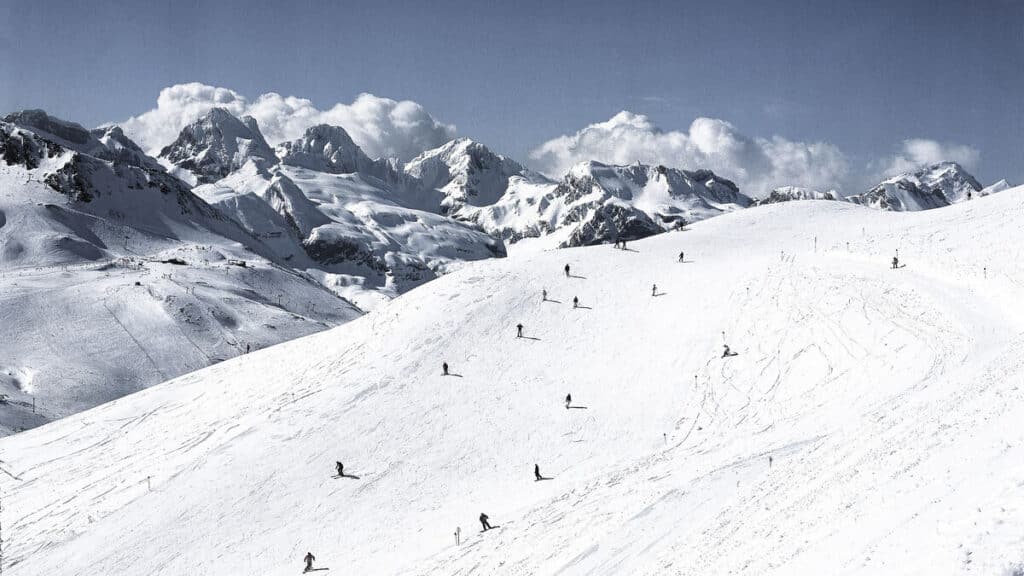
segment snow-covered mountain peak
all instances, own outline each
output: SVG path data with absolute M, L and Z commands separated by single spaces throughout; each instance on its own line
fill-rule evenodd
M 493 152 L 484 145 L 468 138 L 459 138 L 437 148 L 423 153 L 405 165 L 405 172 L 421 181 L 426 188 L 437 189 L 444 194 L 441 207 L 442 213 L 454 213 L 466 205 L 479 207 L 491 205 L 498 201 L 507 191 L 510 177 L 528 175 L 527 171 L 517 162 Z M 542 179 L 538 174 L 530 177 Z
M 321 124 L 308 128 L 301 138 L 278 145 L 277 154 L 282 163 L 328 173 L 343 174 L 372 170 L 374 163 L 352 139 L 343 127 Z
M 3 118 L 4 121 L 29 130 L 51 141 L 71 149 L 82 151 L 81 148 L 94 144 L 95 139 L 89 130 L 76 123 L 63 120 L 49 115 L 42 109 L 30 109 L 9 114 Z
M 865 193 L 848 197 L 849 201 L 878 209 L 894 211 L 912 211 L 936 208 L 967 200 L 982 189 L 980 183 L 960 165 L 955 162 L 940 162 L 922 168 L 913 172 L 902 173 L 883 180 L 880 184 Z
M 782 202 L 804 200 L 820 200 L 837 201 L 843 199 L 837 191 L 833 190 L 823 192 L 803 187 L 795 186 L 784 186 L 775 189 L 767 196 L 756 200 L 753 204 L 757 206 Z
M 254 118 L 250 117 L 239 119 L 223 108 L 213 108 L 204 116 L 183 129 L 176 140 L 161 151 L 159 156 L 175 166 L 192 173 L 198 183 L 207 183 L 216 181 L 243 165 L 249 158 L 260 158 L 270 161 L 276 160 L 274 152 L 264 139 Z

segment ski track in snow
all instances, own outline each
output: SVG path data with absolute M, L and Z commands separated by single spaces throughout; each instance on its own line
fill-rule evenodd
M 632 252 L 604 246 L 529 254 L 466 266 L 339 328 L 232 359 L 0 442 L 0 487 L 4 495 L 4 566 L 10 574 L 137 574 L 297 573 L 307 549 L 325 566 L 361 574 L 1000 574 L 1024 563 L 1024 394 L 1019 386 L 1024 372 L 1024 265 L 1016 257 L 1024 199 L 1024 187 L 937 211 L 893 215 L 832 202 L 796 202 L 759 207 L 696 224 L 689 230 L 631 243 Z M 482 510 L 500 527 L 481 535 L 476 518 Z M 908 267 L 890 271 L 888 262 L 897 247 Z M 332 477 L 335 459 L 360 480 Z M 566 410 L 560 400 L 569 392 L 586 410 Z M 535 461 L 552 481 L 533 482 Z M 566 278 L 560 270 L 566 261 L 582 278 Z M 442 359 L 461 377 L 440 375 Z M 462 546 L 451 539 L 456 525 L 463 529 Z M 693 263 L 676 264 L 681 247 Z M 723 343 L 739 355 L 721 359 Z M 514 338 L 519 321 L 530 338 Z M 590 309 L 571 309 L 573 295 Z M 557 302 L 540 302 L 541 287 Z

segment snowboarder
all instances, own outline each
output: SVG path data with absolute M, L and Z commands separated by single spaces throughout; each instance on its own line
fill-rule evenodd
M 535 481 L 539 481 L 543 478 L 540 473 L 539 470 L 539 465 L 535 463 L 534 475 L 535 473 Z
M 492 528 L 488 521 L 489 517 L 485 513 L 481 513 L 479 519 L 483 527 L 483 531 L 486 531 Z
M 344 464 L 339 461 L 340 462 L 336 462 L 336 469 L 339 477 L 344 477 Z
M 517 324 L 517 338 L 522 338 L 523 336 L 523 326 L 521 323 Z
M 573 308 L 578 308 L 579 301 L 577 296 L 576 298 L 574 295 L 573 302 Z
M 652 296 L 657 296 L 657 287 L 655 283 L 653 286 L 652 284 Z
M 308 572 L 313 570 L 313 564 L 315 557 L 308 551 L 304 558 L 305 563 L 305 567 L 304 572 Z
M 898 267 L 898 257 L 894 256 L 892 260 L 892 269 L 897 269 Z
M 564 268 L 564 270 L 566 277 L 569 277 L 570 275 L 570 265 L 568 264 L 566 264 Z
M 447 363 L 443 362 L 442 366 L 443 370 L 443 375 L 448 376 L 449 374 L 449 367 Z
M 682 250 L 679 254 L 678 261 L 679 262 L 681 263 L 684 262 L 684 253 Z
M 547 293 L 546 289 L 542 289 L 542 302 L 547 301 Z
M 572 401 L 571 394 L 567 394 L 565 401 L 566 409 L 569 409 Z

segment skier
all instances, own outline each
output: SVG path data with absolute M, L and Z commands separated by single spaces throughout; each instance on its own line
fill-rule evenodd
M 248 354 L 249 353 L 251 349 L 251 346 L 248 342 L 246 345 L 246 354 Z
M 618 249 L 619 247 L 619 241 L 617 238 L 614 242 L 614 248 Z
M 684 253 L 682 250 L 679 254 L 678 261 L 679 262 L 681 263 L 684 262 Z
M 723 358 L 737 355 L 736 354 L 736 353 L 731 352 L 731 351 L 728 345 L 724 345 L 724 349 L 722 357 Z
M 316 558 L 308 551 L 304 558 L 305 564 L 306 564 L 304 572 L 308 572 L 313 570 L 313 562 Z
M 457 546 L 460 545 L 461 528 L 457 527 L 455 532 L 454 532 L 456 544 Z
M 566 277 L 569 277 L 570 275 L 570 265 L 568 264 L 566 264 L 564 268 L 564 270 Z
M 655 283 L 653 286 L 652 284 L 652 296 L 657 296 L 657 287 Z
M 546 289 L 542 289 L 542 302 L 547 301 L 547 293 Z
M 622 240 L 621 241 L 620 246 L 622 250 L 626 250 L 626 240 L 624 239 Z
M 572 401 L 571 394 L 567 394 L 565 401 L 566 409 L 569 409 Z
M 523 334 L 523 326 L 521 323 L 517 324 L 517 338 L 522 338 Z
M 339 461 L 340 462 L 336 462 L 336 469 L 339 477 L 344 477 L 344 464 Z
M 898 267 L 898 257 L 894 256 L 892 260 L 892 269 L 897 269 Z
M 489 517 L 485 513 L 481 513 L 479 519 L 483 527 L 483 531 L 486 531 L 492 528 L 488 521 Z
M 774 456 L 770 455 L 768 457 L 769 464 L 769 468 L 771 468 L 773 463 L 773 457 Z
M 535 463 L 534 475 L 535 473 L 535 481 L 539 481 L 543 479 L 539 471 L 539 465 Z
M 443 367 L 443 375 L 448 376 L 449 374 L 449 367 L 447 363 L 443 361 L 442 369 Z
M 578 297 L 575 297 L 574 295 L 573 302 L 573 308 L 578 308 L 578 304 L 579 302 Z

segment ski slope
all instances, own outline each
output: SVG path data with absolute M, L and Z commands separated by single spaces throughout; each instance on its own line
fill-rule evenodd
M 67 575 L 298 574 L 307 550 L 331 573 L 378 574 L 1018 574 L 1024 565 L 1024 342 L 1023 187 L 938 210 L 890 214 L 840 202 L 788 202 L 739 211 L 634 243 L 626 251 L 604 246 L 531 253 L 468 264 L 343 326 L 235 358 L 0 442 L 5 571 L 10 576 Z M 483 511 L 499 529 L 480 535 L 476 517 Z M 360 479 L 332 478 L 336 459 Z M 897 249 L 905 268 L 891 270 L 888 263 Z M 565 409 L 565 394 L 587 409 Z M 550 481 L 533 482 L 534 463 Z M 721 359 L 724 342 L 739 356 Z M 459 376 L 441 376 L 442 360 Z M 519 321 L 527 338 L 514 338 Z

